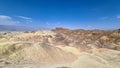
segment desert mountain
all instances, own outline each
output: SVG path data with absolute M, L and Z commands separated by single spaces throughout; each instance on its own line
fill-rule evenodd
M 43 30 L 28 32 L 18 32 L 0 33 L 0 67 L 5 68 L 48 68 L 80 68 L 78 67 L 87 68 L 119 68 L 120 66 L 120 30 L 83 30 L 81 29 L 77 30 L 73 30 L 62 28 L 57 28 L 53 30 Z
M 0 25 L 0 31 L 31 31 L 36 30 L 34 28 L 23 26 L 10 25 Z

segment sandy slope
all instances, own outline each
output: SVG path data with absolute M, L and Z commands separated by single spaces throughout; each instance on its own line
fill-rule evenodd
M 118 61 L 114 62 L 115 59 L 112 60 L 110 60 L 110 61 L 103 58 L 99 56 L 96 56 L 96 55 L 83 52 L 84 53 L 80 53 L 79 58 L 73 62 L 72 63 L 68 63 L 60 64 L 62 63 L 56 64 L 57 63 L 52 64 L 48 63 L 27 63 L 23 62 L 19 63 L 12 63 L 12 61 L 5 60 L 1 61 L 0 62 L 1 66 L 0 64 L 0 67 L 5 68 L 119 68 L 120 66 L 120 61 Z M 118 60 L 120 59 L 116 59 L 117 61 Z M 105 54 L 104 56 L 106 56 Z M 112 63 L 110 62 L 112 61 Z
M 94 51 L 91 53 L 83 52 L 79 52 L 79 55 L 77 50 L 71 47 L 65 47 L 66 51 L 65 50 L 61 50 L 64 49 L 64 47 L 62 47 L 62 49 L 61 49 L 60 49 L 56 47 L 41 43 L 36 43 L 33 45 L 28 45 L 28 43 L 27 43 L 23 45 L 22 43 L 9 43 L 9 46 L 10 47 L 6 47 L 5 46 L 8 46 L 8 45 L 5 44 L 0 46 L 1 49 L 3 45 L 4 46 L 4 49 L 5 48 L 9 48 L 7 50 L 8 54 L 6 57 L 6 55 L 2 58 L 1 56 L 0 61 L 0 67 L 3 68 L 63 68 L 67 67 L 72 68 L 119 68 L 120 66 L 120 51 L 111 50 L 109 49 L 103 50 L 99 52 L 98 50 L 98 53 L 96 48 L 96 52 Z M 17 50 L 12 50 L 13 48 L 11 47 L 17 47 L 17 49 Z M 70 50 L 73 50 L 73 52 L 70 52 Z M 75 57 L 78 57 L 76 60 Z M 18 50 L 20 48 L 22 49 Z M 77 53 L 77 54 L 75 53 L 76 51 Z M 31 44 L 33 44 L 32 42 Z M 13 44 L 15 45 L 12 45 Z M 21 46 L 23 47 L 20 47 Z

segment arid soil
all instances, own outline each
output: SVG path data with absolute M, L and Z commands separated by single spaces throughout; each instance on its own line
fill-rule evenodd
M 75 30 L 71 30 L 63 28 L 55 28 L 57 29 L 49 30 L 42 30 L 30 32 L 13 32 L 15 33 L 10 32 L 4 33 L 0 33 L 0 68 L 120 68 L 120 30 L 96 30 L 81 30 L 83 29 Z

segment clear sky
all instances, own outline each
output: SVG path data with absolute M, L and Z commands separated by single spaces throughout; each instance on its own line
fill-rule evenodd
M 44 28 L 49 28 L 62 27 L 74 29 L 116 29 L 120 28 L 120 0 L 0 0 L 0 25 L 19 25 L 30 26 Z

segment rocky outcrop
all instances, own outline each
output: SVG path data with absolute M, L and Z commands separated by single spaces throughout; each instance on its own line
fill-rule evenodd
M 56 40 L 53 40 L 57 43 L 58 42 L 65 45 L 70 46 L 80 47 L 84 47 L 88 49 L 91 48 L 91 46 L 87 46 L 90 44 L 92 44 L 92 47 L 95 46 L 93 47 L 102 48 L 107 48 L 111 49 L 120 50 L 120 31 L 118 30 L 113 30 L 109 31 L 105 30 L 107 31 L 101 30 L 81 30 L 83 29 L 76 30 L 72 30 L 61 28 L 57 28 L 52 31 L 56 32 L 56 35 L 54 39 Z

